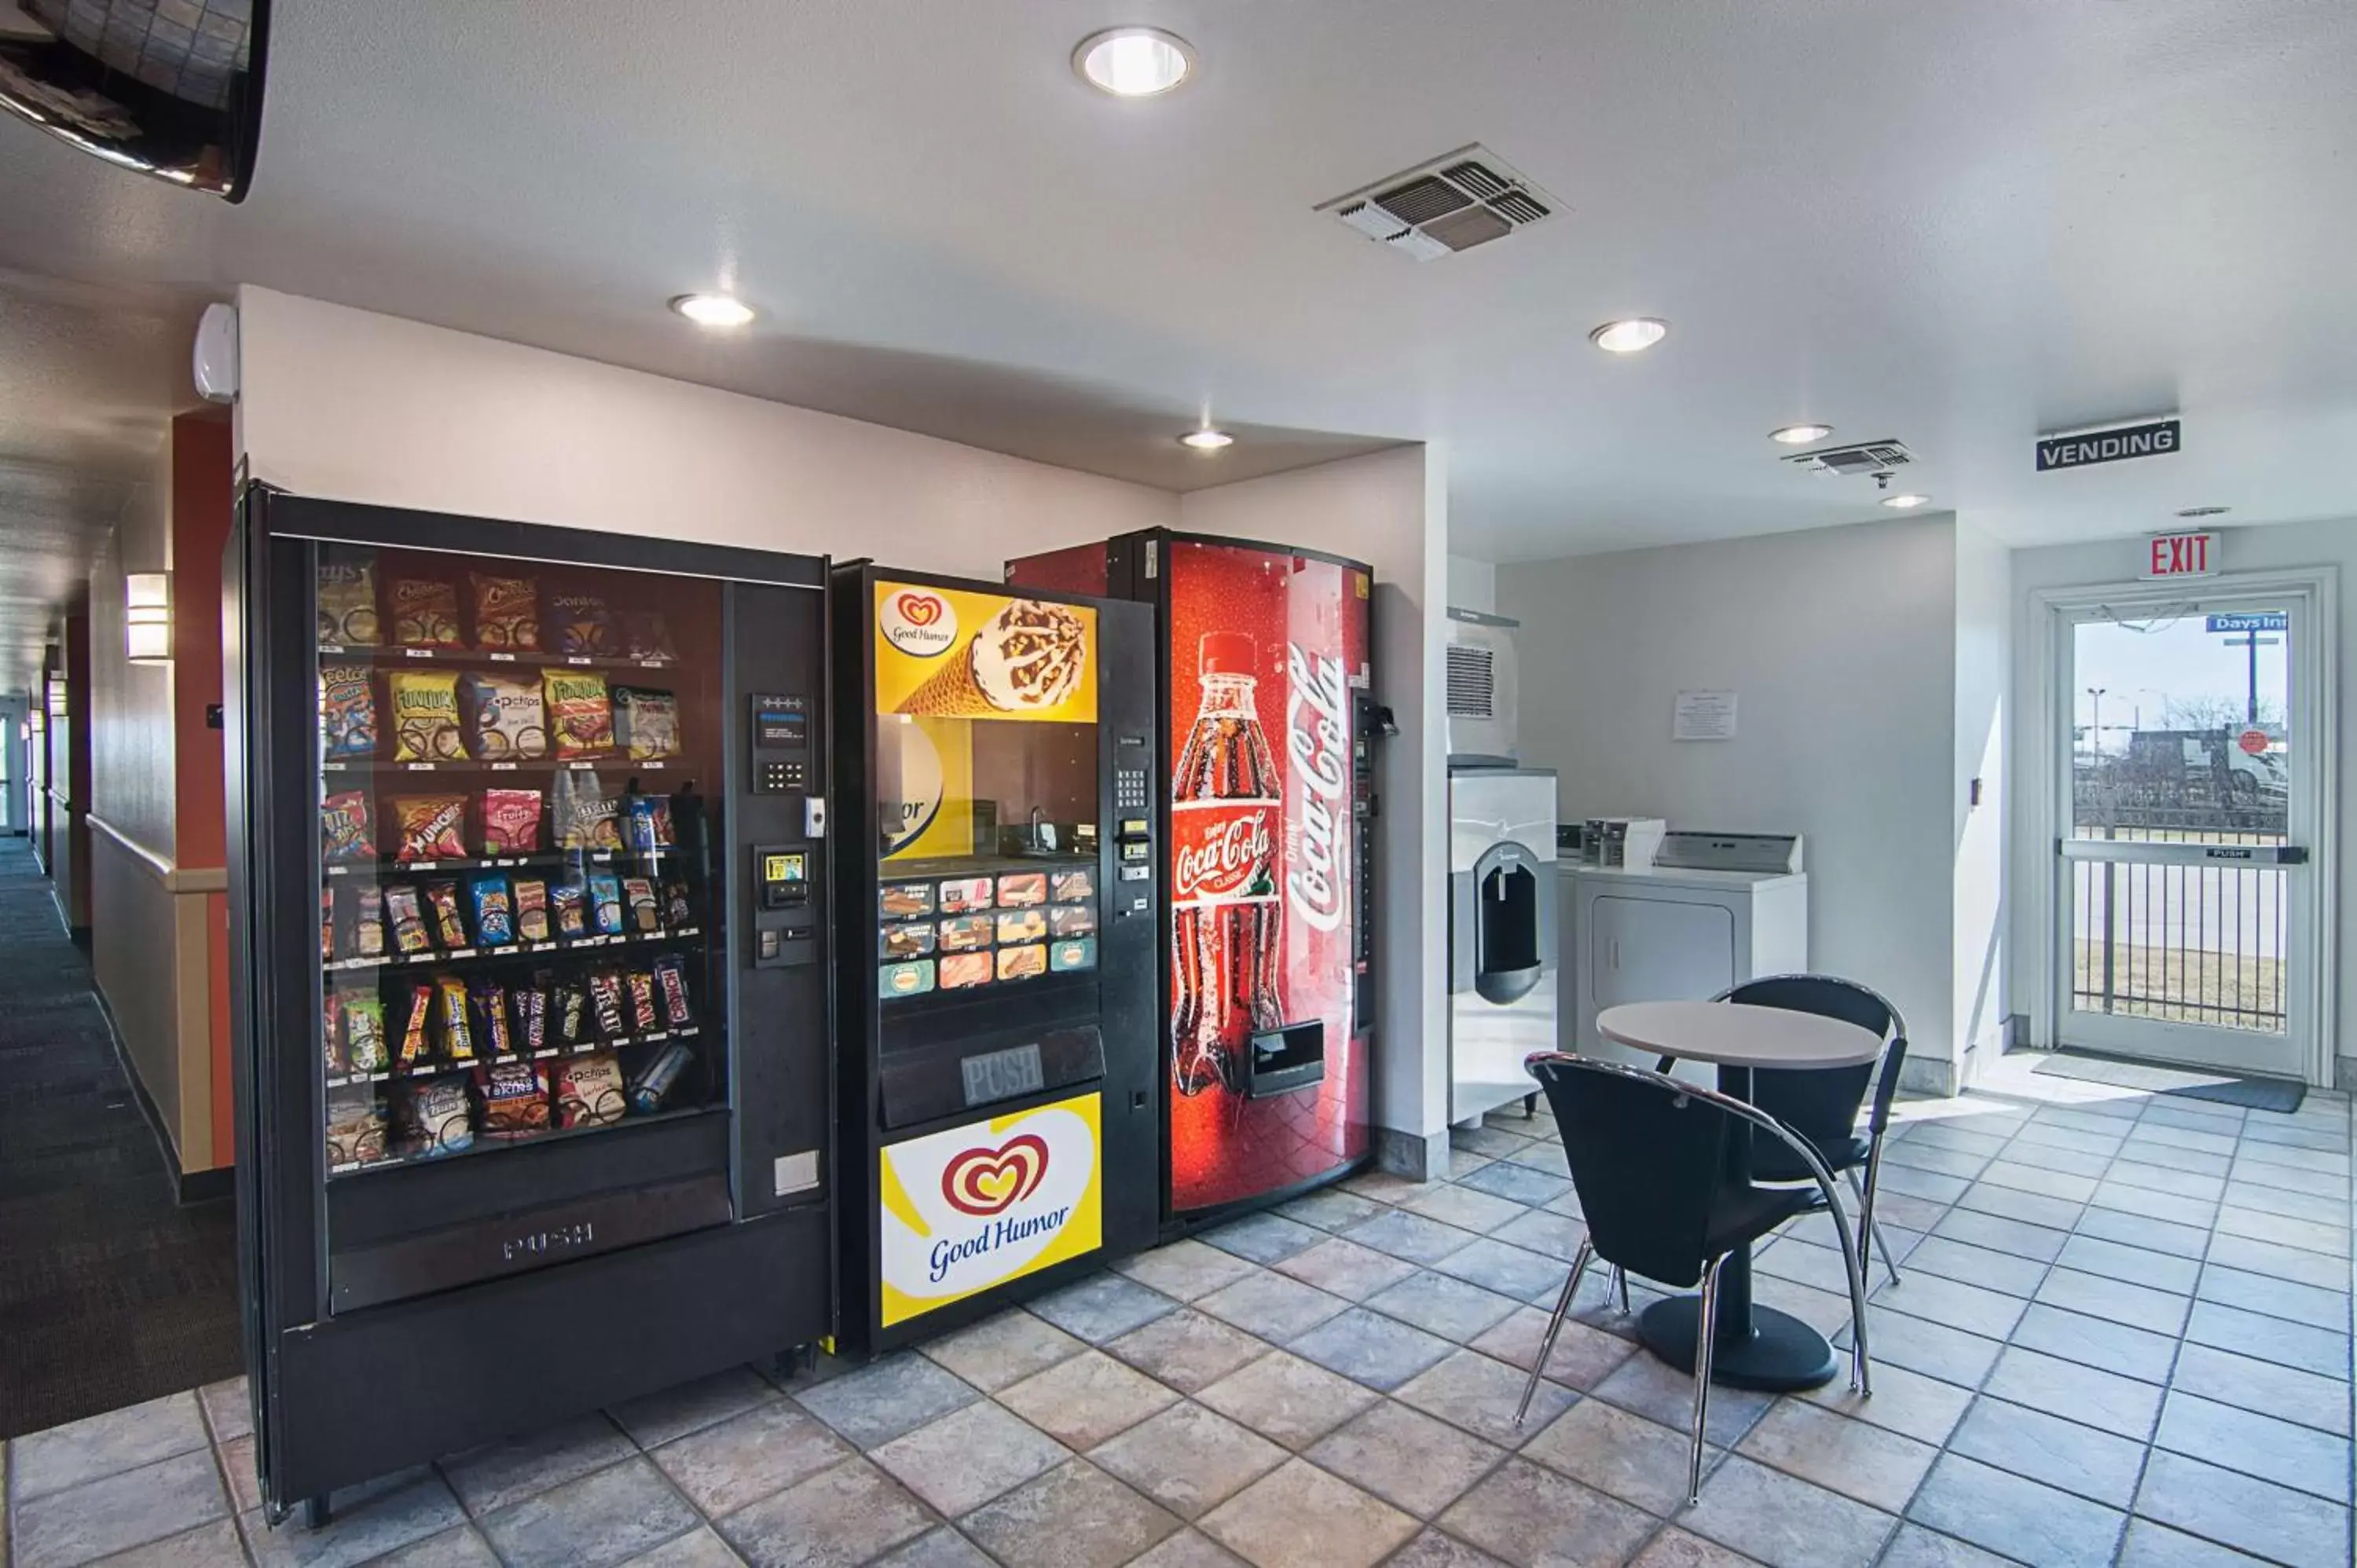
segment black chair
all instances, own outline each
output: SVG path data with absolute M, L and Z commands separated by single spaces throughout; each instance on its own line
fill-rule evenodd
M 1712 1000 L 1802 1012 L 1854 1024 L 1886 1040 L 1880 1061 L 1844 1069 L 1754 1069 L 1750 1102 L 1803 1137 L 1828 1169 L 1846 1176 L 1859 1202 L 1858 1251 L 1878 1250 L 1892 1284 L 1900 1282 L 1894 1257 L 1874 1218 L 1882 1144 L 1907 1049 L 1906 1027 L 1897 1009 L 1878 993 L 1854 982 L 1825 975 L 1791 974 L 1757 979 L 1737 986 Z M 1779 1141 L 1755 1135 L 1751 1153 L 1753 1179 L 1775 1183 L 1809 1181 L 1813 1173 Z M 1871 1082 L 1872 1099 L 1864 1135 L 1856 1129 Z
M 1721 1269 L 1728 1257 L 1823 1200 L 1842 1221 L 1834 1179 L 1804 1140 L 1751 1104 L 1643 1069 L 1545 1052 L 1524 1064 L 1549 1098 L 1587 1230 L 1530 1375 L 1515 1422 L 1523 1422 L 1586 1271 L 1593 1258 L 1678 1288 L 1701 1287 L 1688 1502 L 1698 1500 Z M 1731 1176 L 1727 1155 L 1729 1134 L 1783 1147 L 1813 1177 L 1814 1188 L 1754 1186 Z M 1864 1273 L 1845 1222 L 1840 1226 L 1854 1312 L 1851 1387 L 1868 1391 Z

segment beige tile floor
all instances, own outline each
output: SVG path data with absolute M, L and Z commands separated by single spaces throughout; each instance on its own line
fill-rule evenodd
M 1640 1352 L 1594 1283 L 1524 1426 L 1511 1419 L 1545 1314 L 1582 1232 L 1550 1122 L 1506 1114 L 1458 1137 L 1454 1180 L 1426 1187 L 1376 1175 L 1158 1251 L 920 1350 L 780 1384 L 748 1368 L 356 1489 L 324 1532 L 266 1526 L 256 1509 L 242 1387 L 219 1384 L 20 1439 L 0 1450 L 7 1497 L 0 1568 L 109 1564 L 828 1564 L 1319 1568 L 1577 1565 L 1953 1568 L 2000 1563 L 2194 1568 L 2259 1561 L 2342 1568 L 2351 1562 L 2351 1132 L 2347 1100 L 2318 1095 L 2290 1118 L 2030 1076 L 2014 1069 L 2000 1098 L 1913 1103 L 1885 1168 L 1885 1218 L 1907 1277 L 1874 1296 L 1875 1397 L 1717 1395 L 1701 1505 L 1682 1507 L 1687 1380 Z M 1760 1253 L 1760 1297 L 1839 1333 L 1848 1314 L 1826 1221 L 1807 1219 Z

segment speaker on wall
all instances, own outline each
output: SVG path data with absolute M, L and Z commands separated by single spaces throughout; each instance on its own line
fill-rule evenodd
M 110 163 L 236 202 L 247 194 L 259 138 L 270 0 L 0 0 L 0 107 Z

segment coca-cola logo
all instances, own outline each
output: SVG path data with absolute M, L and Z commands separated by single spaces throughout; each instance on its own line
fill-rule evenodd
M 1286 750 L 1291 762 L 1286 792 L 1287 813 L 1297 835 L 1286 875 L 1290 905 L 1314 929 L 1329 933 L 1339 929 L 1343 914 L 1345 867 L 1344 829 L 1348 820 L 1346 684 L 1340 659 L 1307 653 L 1297 643 L 1289 643 Z
M 1173 856 L 1173 898 L 1180 902 L 1213 902 L 1274 896 L 1275 806 L 1270 802 L 1207 802 L 1204 807 L 1174 813 L 1174 833 L 1184 835 Z

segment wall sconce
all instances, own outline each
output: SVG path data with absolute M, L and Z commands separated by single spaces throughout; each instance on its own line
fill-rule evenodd
M 170 602 L 170 575 L 167 573 L 132 573 L 125 576 L 125 654 L 130 662 L 149 664 L 168 663 L 172 656 Z

